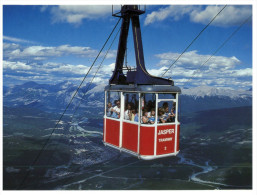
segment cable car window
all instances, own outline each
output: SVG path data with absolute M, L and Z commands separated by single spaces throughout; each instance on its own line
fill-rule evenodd
M 155 116 L 156 108 L 155 104 L 156 100 L 156 97 L 154 93 L 146 93 L 141 95 L 141 103 L 142 107 L 141 118 L 141 123 L 144 124 L 150 124 L 150 125 L 155 123 Z
M 158 95 L 158 99 L 176 99 L 176 93 L 159 93 Z
M 115 118 L 119 119 L 120 117 L 120 92 L 118 92 L 108 91 L 107 94 L 107 98 L 106 115 L 108 117 Z
M 160 101 L 158 104 L 158 123 L 173 123 L 175 122 L 176 112 L 176 102 L 172 101 Z
M 124 115 L 124 120 L 126 120 L 134 122 L 138 122 L 138 115 L 139 99 L 139 95 L 136 93 L 124 93 L 125 100 Z

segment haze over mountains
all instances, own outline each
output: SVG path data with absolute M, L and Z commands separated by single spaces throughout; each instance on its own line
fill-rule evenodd
M 65 108 L 77 88 L 77 85 L 67 81 L 61 83 L 50 85 L 52 84 L 39 84 L 35 82 L 29 82 L 11 87 L 5 87 L 4 85 L 3 92 L 4 106 L 17 107 L 24 106 L 37 108 L 44 111 L 59 112 Z M 214 109 L 247 106 L 252 105 L 252 91 L 237 90 L 211 87 L 205 86 L 200 86 L 194 88 L 186 89 L 182 89 L 182 93 L 180 97 L 181 105 L 181 110 L 184 112 L 192 112 L 196 111 Z M 105 84 L 96 85 L 95 83 L 90 86 L 86 85 L 80 89 L 76 97 L 72 103 L 71 108 L 76 107 L 82 99 L 80 107 L 90 110 L 93 108 L 99 108 L 99 112 L 101 112 L 104 105 L 104 90 Z M 84 95 L 87 90 L 88 92 Z

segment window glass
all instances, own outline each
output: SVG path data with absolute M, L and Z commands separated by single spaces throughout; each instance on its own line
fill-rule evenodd
M 139 101 L 139 97 L 137 93 L 124 93 L 125 102 L 124 107 L 125 105 L 124 112 L 124 120 L 126 120 L 134 122 L 138 122 L 139 119 L 138 114 Z
M 176 112 L 176 103 L 173 101 L 162 101 L 158 102 L 158 123 L 173 123 L 175 122 Z
M 106 109 L 106 116 L 109 117 L 115 118 L 119 119 L 120 117 L 120 92 L 118 92 L 108 91 L 107 94 L 107 99 L 106 104 L 107 102 Z
M 142 107 L 141 118 L 141 123 L 144 124 L 148 124 L 150 125 L 155 123 L 155 117 L 156 107 L 155 109 L 156 101 L 156 97 L 154 93 L 146 93 L 141 95 L 141 103 Z

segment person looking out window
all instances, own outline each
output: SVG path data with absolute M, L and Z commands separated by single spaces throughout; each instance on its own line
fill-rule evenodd
M 112 113 L 112 108 L 113 110 L 112 105 L 110 101 L 107 105 L 107 108 L 106 113 L 107 117 L 111 117 Z
M 115 101 L 116 106 L 112 109 L 112 113 L 113 111 L 112 116 L 114 118 L 120 118 L 120 101 L 118 100 Z

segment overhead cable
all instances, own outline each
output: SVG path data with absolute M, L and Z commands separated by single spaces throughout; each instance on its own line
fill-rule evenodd
M 232 32 L 234 33 L 231 33 L 229 37 L 218 47 L 206 61 L 200 65 L 198 69 L 195 70 L 191 78 L 187 80 L 189 81 L 185 82 L 183 86 L 184 86 L 191 80 L 192 80 L 194 74 L 195 76 L 195 73 L 203 67 L 217 52 L 232 38 L 240 29 L 244 24 L 248 22 L 248 21 L 252 16 L 251 14 L 249 17 L 240 24 L 241 25 Z
M 179 59 L 189 48 L 198 38 L 206 29 L 216 18 L 225 8 L 227 5 L 225 5 L 214 17 L 199 33 L 191 42 L 184 50 L 177 58 L 170 66 L 162 75 L 162 78 L 170 69 Z
M 51 137 L 62 119 L 64 115 L 68 109 L 79 90 L 83 84 L 89 73 L 93 67 L 95 63 L 105 46 L 109 40 L 111 36 L 115 30 L 121 19 L 122 18 L 120 18 L 113 29 L 109 36 L 102 47 L 88 71 L 81 82 L 77 89 L 70 100 L 62 114 L 59 119 L 52 131 L 51 133 L 45 142 L 43 146 L 35 158 L 30 167 L 33 167 L 35 165 L 43 151 L 44 151 Z M 19 190 L 23 185 L 30 173 L 31 169 L 29 169 L 29 170 L 18 187 Z

